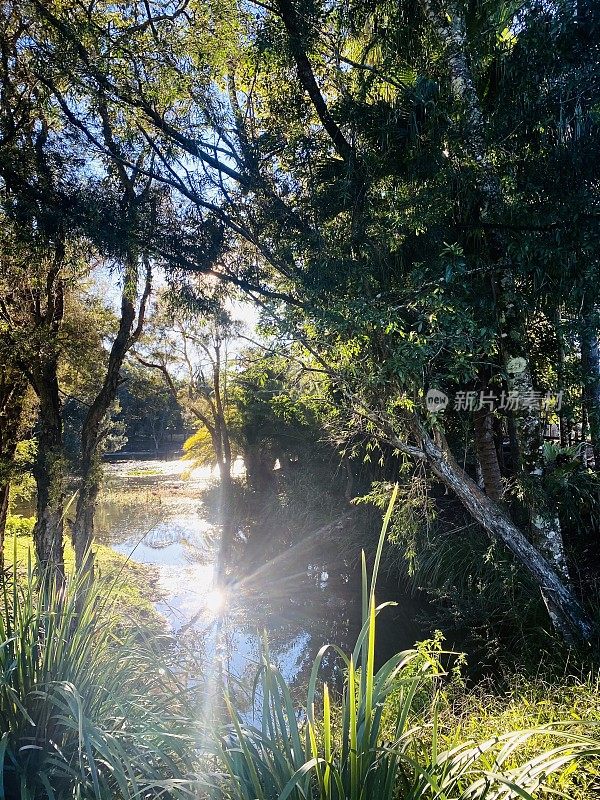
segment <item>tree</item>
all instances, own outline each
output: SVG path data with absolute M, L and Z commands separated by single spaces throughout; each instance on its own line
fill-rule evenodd
M 182 433 L 184 428 L 181 412 L 178 402 L 173 396 L 160 373 L 140 366 L 135 360 L 130 358 L 123 369 L 123 380 L 118 391 L 119 411 L 115 419 L 122 425 L 129 448 L 146 450 L 150 442 L 157 452 L 172 435 Z
M 577 303 L 592 296 L 597 277 L 596 166 L 591 155 L 597 147 L 598 62 L 582 30 L 599 25 L 596 7 L 530 1 L 523 5 L 451 2 L 330 4 L 279 0 L 269 8 L 244 9 L 224 37 L 220 16 L 206 6 L 190 14 L 174 3 L 163 16 L 137 6 L 111 30 L 98 3 L 66 15 L 60 8 L 33 1 L 27 9 L 45 33 L 35 39 L 40 78 L 60 104 L 65 124 L 95 139 L 88 119 L 52 79 L 53 65 L 67 52 L 66 73 L 91 97 L 100 85 L 109 103 L 135 113 L 154 154 L 153 179 L 177 192 L 187 210 L 188 230 L 221 231 L 218 247 L 194 249 L 185 235 L 177 262 L 182 268 L 210 272 L 258 297 L 330 375 L 352 420 L 369 436 L 423 464 L 458 497 L 475 520 L 517 557 L 546 595 L 551 614 L 564 636 L 590 637 L 591 626 L 566 576 L 561 534 L 543 488 L 549 467 L 540 451 L 541 417 L 533 413 L 470 416 L 467 436 L 453 413 L 433 419 L 422 414 L 419 401 L 431 386 L 449 391 L 536 390 L 530 328 L 574 312 Z M 453 454 L 474 446 L 479 456 L 485 492 L 462 470 Z M 110 70 L 93 55 L 90 19 L 104 30 L 112 46 Z M 513 442 L 511 460 L 501 468 L 498 452 L 506 431 Z M 515 482 L 518 496 L 500 499 L 499 474 Z M 154 36 L 155 63 L 148 65 L 143 45 L 144 37 Z M 212 13 L 213 51 L 207 54 L 203 32 Z M 148 70 L 174 91 L 155 94 Z M 525 361 L 525 369 L 511 375 L 508 367 L 515 355 Z M 574 300 L 564 301 L 565 282 L 575 287 Z M 191 58 L 174 58 L 175 44 Z M 590 269 L 581 267 L 590 252 Z
M 59 391 L 58 373 L 61 328 L 64 314 L 65 290 L 74 262 L 60 230 L 45 242 L 47 234 L 43 232 L 38 243 L 22 243 L 16 236 L 12 236 L 3 246 L 10 247 L 10 259 L 4 249 L 1 295 L 2 303 L 4 350 L 10 350 L 13 375 L 24 376 L 34 389 L 38 401 L 37 458 L 34 472 L 37 488 L 37 511 L 34 539 L 39 560 L 43 565 L 50 564 L 56 566 L 59 576 L 63 567 L 64 485 L 62 400 Z M 24 396 L 24 380 L 15 376 L 17 385 Z M 17 432 L 13 424 L 13 437 Z
M 195 446 L 200 446 L 206 435 L 210 443 L 210 450 L 219 469 L 220 478 L 226 495 L 230 494 L 233 453 L 229 421 L 228 371 L 231 357 L 229 347 L 236 334 L 237 326 L 225 311 L 216 311 L 201 316 L 182 307 L 174 308 L 164 294 L 152 318 L 151 328 L 143 349 L 143 354 L 136 352 L 136 359 L 140 364 L 159 371 L 172 395 L 178 402 L 183 412 L 194 420 L 199 429 L 186 448 L 190 456 Z
M 235 432 L 244 461 L 247 482 L 257 493 L 273 488 L 275 463 L 279 462 L 280 470 L 284 473 L 290 469 L 301 470 L 313 474 L 314 479 L 319 471 L 327 472 L 336 461 L 335 451 L 327 440 L 325 429 L 325 420 L 321 418 L 319 407 L 327 393 L 327 382 L 319 368 L 309 368 L 295 358 L 292 347 L 277 349 L 272 341 L 272 348 L 253 346 L 241 353 L 230 381 L 231 402 L 234 407 L 237 421 Z

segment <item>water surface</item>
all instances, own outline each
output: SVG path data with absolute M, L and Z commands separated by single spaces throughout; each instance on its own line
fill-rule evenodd
M 106 488 L 99 505 L 96 526 L 98 538 L 137 562 L 154 565 L 159 573 L 160 601 L 156 604 L 172 631 L 193 634 L 208 659 L 217 656 L 230 675 L 244 679 L 254 675 L 263 630 L 267 632 L 272 655 L 289 681 L 301 682 L 307 677 L 312 661 L 323 644 L 331 643 L 351 651 L 360 627 L 360 577 L 355 567 L 344 560 L 339 545 L 318 534 L 294 537 L 294 531 L 269 532 L 268 542 L 261 531 L 238 531 L 232 546 L 231 578 L 224 590 L 216 588 L 216 562 L 220 538 L 218 508 L 208 507 L 202 497 L 214 477 L 209 470 L 198 470 L 186 477 L 183 461 L 117 461 L 107 466 Z M 419 606 L 410 598 L 383 586 L 378 600 L 399 599 L 399 605 L 391 612 L 387 610 L 378 627 L 379 661 L 428 634 L 415 622 Z M 335 681 L 340 673 L 332 653 L 324 662 L 324 678 Z

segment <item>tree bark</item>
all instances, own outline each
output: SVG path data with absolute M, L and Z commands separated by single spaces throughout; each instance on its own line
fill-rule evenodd
M 520 401 L 520 406 L 514 412 L 514 419 L 519 447 L 519 467 L 527 474 L 534 485 L 534 491 L 541 495 L 543 490 L 540 484 L 540 479 L 543 475 L 546 467 L 543 450 L 543 434 L 540 410 L 533 401 L 528 405 L 523 403 L 524 398 L 533 398 L 533 384 L 528 364 L 525 358 L 525 367 L 522 372 L 515 374 L 508 373 L 508 388 Z M 557 571 L 569 582 L 569 574 L 560 522 L 555 508 L 551 508 L 547 502 L 535 497 L 530 500 L 529 511 L 532 537 L 533 541 Z M 550 612 L 552 605 L 552 598 L 545 598 Z M 511 357 L 506 355 L 506 363 L 510 363 Z
M 75 519 L 72 529 L 72 539 L 76 560 L 76 568 L 93 574 L 94 556 L 92 550 L 94 531 L 94 517 L 101 476 L 99 449 L 102 438 L 102 427 L 108 412 L 116 397 L 120 379 L 120 371 L 127 353 L 140 336 L 143 325 L 146 305 L 151 289 L 151 277 L 149 267 L 146 276 L 146 283 L 140 302 L 137 327 L 133 329 L 136 316 L 136 303 L 138 276 L 138 265 L 135 256 L 129 255 L 121 299 L 121 313 L 118 331 L 111 348 L 107 370 L 100 390 L 89 409 L 83 424 L 80 455 L 80 477 Z
M 27 383 L 23 375 L 7 366 L 0 378 L 0 570 L 4 565 L 4 543 L 6 524 L 9 507 L 9 498 L 12 467 L 17 446 L 25 393 L 27 388 Z
M 372 425 L 380 441 L 416 460 L 426 463 L 434 475 L 459 499 L 470 514 L 492 538 L 507 547 L 533 579 L 542 592 L 552 596 L 557 609 L 557 617 L 552 621 L 566 641 L 577 639 L 588 641 L 594 632 L 594 626 L 568 584 L 518 527 L 508 517 L 505 509 L 486 495 L 456 462 L 442 434 L 437 434 L 437 442 L 428 434 L 416 414 L 405 420 L 419 446 L 410 444 L 396 433 L 385 416 L 369 409 L 351 393 L 347 393 L 357 415 Z
M 38 451 L 34 474 L 37 490 L 37 515 L 33 535 L 38 561 L 42 568 L 55 570 L 57 579 L 61 581 L 64 577 L 64 550 L 63 543 L 64 521 L 64 473 L 62 405 L 60 398 L 56 359 L 51 359 L 43 365 L 36 383 L 36 390 L 39 400 L 39 420 Z
M 558 307 L 555 314 L 554 324 L 557 342 L 557 391 L 561 397 L 564 391 L 565 383 L 565 344 L 560 310 Z M 568 436 L 563 403 L 558 410 L 559 428 L 559 438 L 560 446 L 564 448 L 568 446 Z
M 595 309 L 588 304 L 584 312 L 580 330 L 581 358 L 582 379 L 584 388 L 583 396 L 596 471 L 600 470 L 600 356 L 596 315 Z
M 227 567 L 230 561 L 231 549 L 235 532 L 235 526 L 233 502 L 233 486 L 231 474 L 232 464 L 232 455 L 230 438 L 225 413 L 225 405 L 221 381 L 221 364 L 220 347 L 218 344 L 215 348 L 215 360 L 213 370 L 213 381 L 215 404 L 215 434 L 220 474 L 221 494 L 221 538 L 217 562 L 216 578 L 219 584 L 225 580 Z
M 474 434 L 476 451 L 486 493 L 492 500 L 500 500 L 503 492 L 502 479 L 494 435 L 493 422 L 493 416 L 489 409 L 482 408 L 475 411 L 474 416 Z

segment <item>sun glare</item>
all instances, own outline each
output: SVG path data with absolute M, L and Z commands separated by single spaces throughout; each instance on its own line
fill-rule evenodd
M 216 588 L 212 588 L 206 595 L 204 599 L 204 607 L 208 615 L 215 617 L 221 614 L 225 609 L 227 602 L 226 592 L 222 589 Z

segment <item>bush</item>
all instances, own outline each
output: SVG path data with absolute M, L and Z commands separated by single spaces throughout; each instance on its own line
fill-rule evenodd
M 82 580 L 70 577 L 62 588 L 45 574 L 37 581 L 30 564 L 28 583 L 18 583 L 15 569 L 12 580 L 4 583 L 0 624 L 0 760 L 2 771 L 0 798 L 57 798 L 128 798 L 164 795 L 175 797 L 190 794 L 195 758 L 194 725 L 184 711 L 185 689 L 168 668 L 163 654 L 168 645 L 165 639 L 146 642 L 141 630 L 126 630 L 116 623 L 110 604 L 96 583 L 83 592 Z
M 243 800 L 317 800 L 440 800 L 468 799 L 487 800 L 530 799 L 554 773 L 563 773 L 586 759 L 600 759 L 600 742 L 585 733 L 579 724 L 543 726 L 482 736 L 478 741 L 462 738 L 459 731 L 443 736 L 440 731 L 441 696 L 437 685 L 442 674 L 439 641 L 396 655 L 375 672 L 375 618 L 383 606 L 376 608 L 374 592 L 381 551 L 391 514 L 393 499 L 380 536 L 370 591 L 367 587 L 365 560 L 363 555 L 363 627 L 350 657 L 338 651 L 347 672 L 340 704 L 333 704 L 326 684 L 317 693 L 318 673 L 326 647 L 321 650 L 314 663 L 303 710 L 295 706 L 289 686 L 272 661 L 265 641 L 257 682 L 261 710 L 259 725 L 250 725 L 229 706 L 231 722 L 215 753 L 225 766 L 225 777 L 214 786 L 218 796 Z
M 35 523 L 35 517 L 24 517 L 20 515 L 9 515 L 7 518 L 5 532 L 5 536 L 31 536 L 32 534 Z

